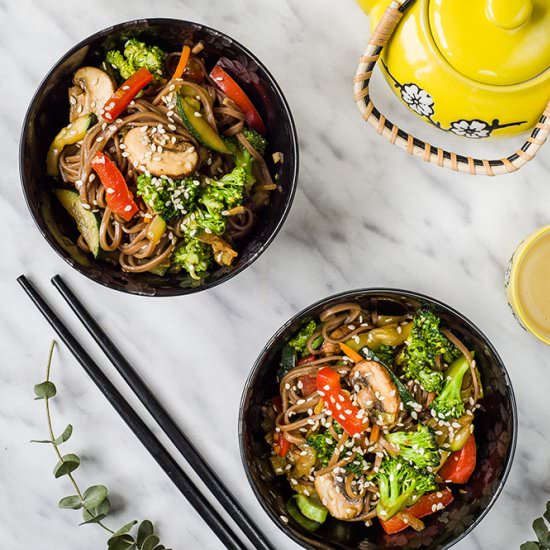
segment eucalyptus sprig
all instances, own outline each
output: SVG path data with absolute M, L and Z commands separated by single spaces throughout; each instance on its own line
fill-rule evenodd
M 64 497 L 59 501 L 59 507 L 64 509 L 81 510 L 83 520 L 79 525 L 96 524 L 106 531 L 110 536 L 107 542 L 108 550 L 167 550 L 155 533 L 153 523 L 148 520 L 143 520 L 135 530 L 138 521 L 132 521 L 116 531 L 108 527 L 103 521 L 112 509 L 109 499 L 109 491 L 105 485 L 93 485 L 82 491 L 73 474 L 79 467 L 81 463 L 80 457 L 75 453 L 62 454 L 60 446 L 69 440 L 73 432 L 73 427 L 70 423 L 57 438 L 53 426 L 50 405 L 50 400 L 57 395 L 57 389 L 55 385 L 50 379 L 52 360 L 56 342 L 52 341 L 48 358 L 45 381 L 34 386 L 35 400 L 44 400 L 49 434 L 49 439 L 41 440 L 33 440 L 32 442 L 52 445 L 57 456 L 58 460 L 53 470 L 54 477 L 58 478 L 66 476 L 72 484 L 75 494 Z
M 546 505 L 546 510 L 542 517 L 535 519 L 532 525 L 538 540 L 538 542 L 532 541 L 525 542 L 520 546 L 520 550 L 550 550 L 550 534 L 547 522 L 550 523 L 550 500 Z

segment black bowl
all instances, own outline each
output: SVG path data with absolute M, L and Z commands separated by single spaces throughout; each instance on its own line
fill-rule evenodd
M 187 294 L 215 286 L 231 278 L 253 263 L 272 241 L 282 225 L 290 209 L 296 188 L 298 171 L 298 151 L 295 127 L 288 105 L 279 87 L 269 72 L 251 52 L 230 37 L 218 31 L 200 24 L 175 19 L 141 19 L 124 23 L 102 30 L 79 43 L 58 61 L 40 85 L 32 100 L 24 121 L 20 150 L 20 167 L 23 190 L 30 212 L 43 236 L 62 258 L 78 271 L 95 281 L 114 289 L 140 295 L 167 296 Z M 136 37 L 172 51 L 179 50 L 184 39 L 203 40 L 208 65 L 223 56 L 233 61 L 240 83 L 259 109 L 266 123 L 269 146 L 266 156 L 272 172 L 278 178 L 279 190 L 273 193 L 270 204 L 260 212 L 256 226 L 246 239 L 240 243 L 238 259 L 233 267 L 216 269 L 199 287 L 187 277 L 174 275 L 163 277 L 147 274 L 129 274 L 107 264 L 85 258 L 74 252 L 75 229 L 57 202 L 50 200 L 52 181 L 45 174 L 47 150 L 54 136 L 68 122 L 68 100 L 67 91 L 74 71 L 85 63 L 98 66 L 103 60 L 108 49 L 120 47 L 129 37 Z M 283 152 L 284 163 L 274 166 L 271 160 L 272 152 Z
M 387 289 L 366 289 L 347 292 L 330 297 L 314 304 L 296 315 L 278 330 L 260 354 L 246 383 L 242 399 L 239 426 L 240 445 L 243 464 L 254 493 L 272 520 L 290 537 L 306 549 L 379 550 L 422 548 L 428 550 L 449 548 L 469 533 L 482 519 L 494 503 L 502 489 L 511 466 L 516 444 L 517 414 L 512 386 L 504 365 L 493 346 L 477 327 L 459 313 L 442 303 L 422 295 L 407 291 Z M 365 306 L 374 300 L 380 313 L 393 314 L 423 304 L 430 304 L 444 321 L 476 354 L 476 362 L 480 370 L 485 393 L 476 416 L 475 430 L 478 449 L 477 467 L 468 484 L 462 486 L 462 491 L 454 491 L 455 501 L 443 511 L 423 519 L 427 528 L 419 534 L 410 529 L 392 536 L 387 536 L 377 524 L 368 528 L 363 524 L 346 523 L 330 518 L 314 533 L 308 531 L 287 517 L 285 504 L 292 494 L 285 476 L 274 477 L 269 460 L 270 450 L 261 427 L 262 407 L 267 400 L 279 393 L 276 378 L 281 348 L 307 317 L 316 317 L 326 307 L 342 302 L 357 301 Z

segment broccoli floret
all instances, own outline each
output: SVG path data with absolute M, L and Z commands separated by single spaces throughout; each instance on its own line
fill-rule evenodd
M 288 345 L 292 347 L 303 357 L 308 355 L 307 343 L 309 339 L 314 333 L 318 328 L 317 324 L 313 319 L 303 326 L 293 339 L 289 341 Z
M 337 442 L 328 431 L 309 436 L 306 441 L 315 450 L 317 459 L 322 467 L 326 467 L 335 450 Z
M 153 211 L 161 215 L 164 220 L 169 220 L 174 218 L 183 216 L 191 210 L 197 196 L 200 184 L 199 180 L 195 178 L 173 179 L 166 176 L 155 177 L 143 174 L 137 178 L 137 193 L 149 206 Z
M 173 264 L 179 266 L 188 272 L 193 279 L 198 280 L 204 278 L 212 261 L 212 250 L 210 246 L 195 239 L 191 239 L 185 243 L 179 245 L 172 256 L 172 260 Z
M 238 166 L 218 180 L 211 180 L 201 200 L 203 203 L 208 200 L 212 200 L 218 203 L 225 209 L 229 209 L 243 202 L 244 198 L 245 187 L 247 182 L 247 177 L 246 169 L 240 166 Z
M 253 158 L 246 148 L 242 146 L 240 142 L 234 137 L 226 138 L 225 142 L 235 158 L 235 167 L 244 169 L 245 181 L 245 186 L 246 190 L 249 190 L 255 182 L 255 177 L 253 173 Z M 267 142 L 264 137 L 254 130 L 246 128 L 242 131 L 244 136 L 259 153 L 263 156 L 267 146 Z
M 440 457 L 437 445 L 433 431 L 427 426 L 419 424 L 416 431 L 407 432 L 403 431 L 390 433 L 386 435 L 386 439 L 399 448 L 399 455 L 405 460 L 411 463 L 418 468 L 432 468 L 437 466 L 440 461 Z
M 407 346 L 404 352 L 405 365 L 404 372 L 408 378 L 418 380 L 424 389 L 429 392 L 439 391 L 443 383 L 443 374 L 433 368 L 436 356 L 442 355 L 446 362 L 452 362 L 460 353 L 457 349 L 440 331 L 440 319 L 429 308 L 423 307 L 415 312 L 411 333 L 406 342 Z
M 260 134 L 256 131 L 249 128 L 245 128 L 242 133 L 249 143 L 264 157 L 267 146 L 267 140 Z
M 443 389 L 436 397 L 430 406 L 436 417 L 442 419 L 457 418 L 465 414 L 465 406 L 461 396 L 461 391 L 464 377 L 470 367 L 467 358 L 463 356 L 453 362 L 448 368 L 445 373 L 445 383 Z
M 377 477 L 380 494 L 380 498 L 377 508 L 377 514 L 380 519 L 385 520 L 389 519 L 405 507 L 413 504 L 425 493 L 437 488 L 433 475 L 416 469 L 408 463 L 398 458 L 386 458 L 382 463 Z
M 118 71 L 123 80 L 127 80 L 136 70 L 132 64 L 128 61 L 120 51 L 116 50 L 109 50 L 106 55 L 106 63 Z
M 156 81 L 164 76 L 164 63 L 166 55 L 164 51 L 157 46 L 149 46 L 142 42 L 136 39 L 131 39 L 126 42 L 123 54 L 117 50 L 111 50 L 107 52 L 106 58 L 106 62 L 118 70 L 122 78 L 126 80 L 140 68 L 145 67 L 150 71 Z

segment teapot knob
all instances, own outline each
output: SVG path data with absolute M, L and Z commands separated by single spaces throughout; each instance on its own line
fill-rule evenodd
M 486 11 L 488 19 L 494 24 L 502 29 L 509 30 L 517 28 L 526 23 L 531 17 L 533 10 L 533 0 L 487 0 Z

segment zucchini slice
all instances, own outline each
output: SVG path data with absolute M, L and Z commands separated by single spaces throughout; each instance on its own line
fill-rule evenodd
M 201 116 L 196 116 L 197 111 L 196 106 L 192 105 L 194 100 L 177 94 L 177 107 L 178 113 L 184 124 L 190 133 L 204 146 L 215 151 L 225 154 L 232 154 L 223 140 L 207 121 Z
M 65 209 L 75 221 L 78 229 L 88 246 L 94 257 L 97 258 L 100 250 L 99 237 L 99 228 L 100 224 L 98 219 L 94 213 L 84 208 L 81 202 L 79 194 L 75 191 L 62 189 L 55 189 L 54 193 L 62 205 Z

